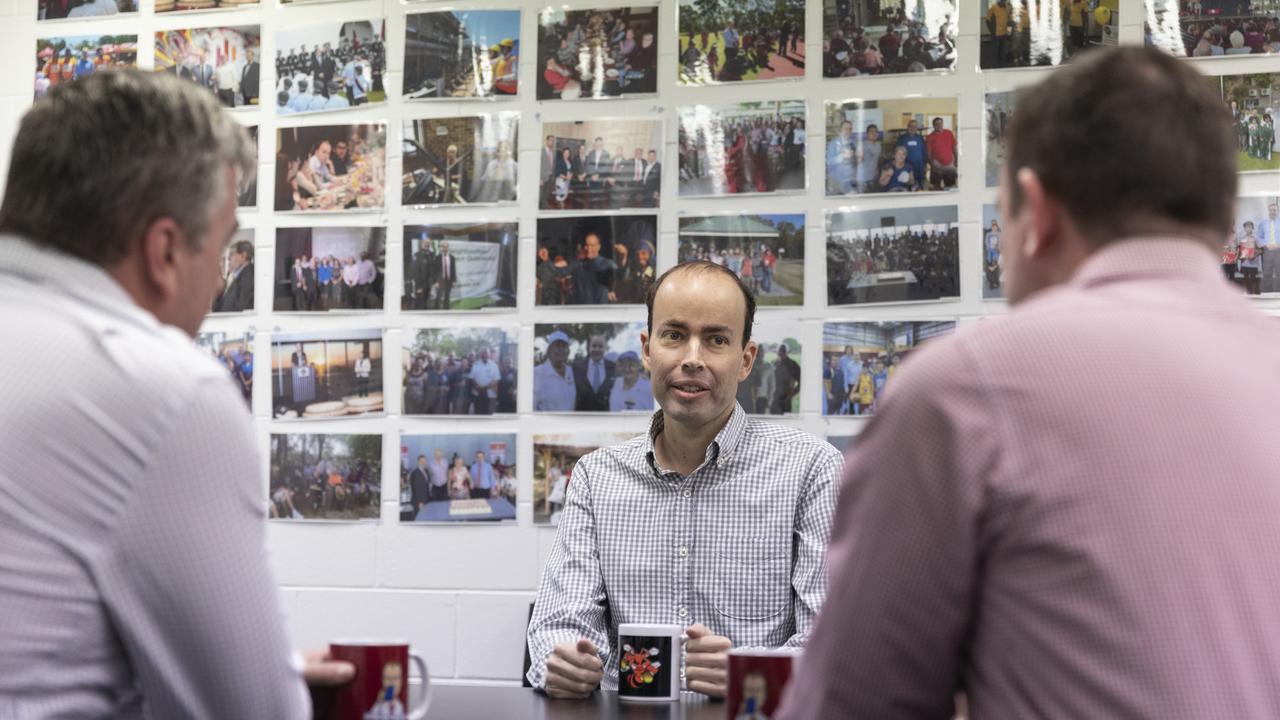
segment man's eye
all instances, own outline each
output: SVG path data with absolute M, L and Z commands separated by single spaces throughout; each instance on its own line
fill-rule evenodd
M 667 330 L 664 335 L 667 339 L 678 340 L 681 334 L 677 331 Z

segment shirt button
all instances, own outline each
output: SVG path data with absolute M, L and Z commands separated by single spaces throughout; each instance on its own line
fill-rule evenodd
M 685 489 L 683 493 L 683 494 L 685 498 L 689 498 L 691 497 L 692 493 L 691 489 Z
M 687 608 L 681 606 L 678 610 L 678 614 L 681 618 L 686 617 L 688 613 Z
M 688 555 L 688 551 L 687 547 L 680 547 L 678 552 L 680 557 L 685 557 Z

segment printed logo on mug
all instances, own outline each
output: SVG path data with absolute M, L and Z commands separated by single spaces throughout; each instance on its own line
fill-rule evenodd
M 682 645 L 685 630 L 679 625 L 623 624 L 619 626 L 618 694 L 621 700 L 648 702 L 667 702 L 680 700 Z
M 769 720 L 777 708 L 791 673 L 794 653 L 786 650 L 768 650 L 734 649 L 728 653 L 728 685 L 726 698 L 727 720 Z
M 408 642 L 399 640 L 361 640 L 337 640 L 330 644 L 330 653 L 333 659 L 352 663 L 357 668 L 353 680 L 337 690 L 332 717 L 336 720 L 419 720 L 425 717 L 430 695 L 429 677 L 425 663 L 419 655 L 410 652 Z M 409 710 L 408 667 L 410 660 L 417 666 L 422 677 L 423 689 L 418 705 Z

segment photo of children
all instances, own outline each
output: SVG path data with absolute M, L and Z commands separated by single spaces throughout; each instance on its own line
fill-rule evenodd
M 737 402 L 747 413 L 763 415 L 782 415 L 800 412 L 801 368 L 801 344 L 796 335 L 796 325 L 773 322 L 757 322 L 750 337 L 758 346 L 757 357 L 747 378 L 739 383 L 737 393 Z
M 207 353 L 226 368 L 229 375 L 243 396 L 246 406 L 252 412 L 253 366 L 254 333 L 250 331 L 233 333 L 223 332 L 200 332 L 195 339 L 196 346 Z
M 514 414 L 516 410 L 518 375 L 516 370 L 518 330 L 514 328 L 470 327 L 405 329 L 401 359 L 403 371 L 402 414 L 406 416 L 431 415 L 475 415 Z
M 274 209 L 279 211 L 329 212 L 382 210 L 385 205 L 386 167 L 386 126 L 382 124 L 291 127 L 277 129 Z
M 131 14 L 139 12 L 136 0 L 37 0 L 37 21 L 49 20 L 102 18 L 122 14 Z
M 309 312 L 383 310 L 384 304 L 386 229 L 379 227 L 327 227 L 306 228 L 277 228 L 276 235 L 273 309 L 277 312 Z
M 272 414 L 275 419 L 327 419 L 351 416 L 379 416 L 384 412 L 382 330 L 372 329 L 298 333 L 277 333 L 272 338 Z
M 405 100 L 479 98 L 513 96 L 518 93 L 521 10 L 468 10 L 413 13 L 406 15 L 405 60 L 403 95 Z
M 982 0 L 980 11 L 982 18 L 980 33 L 980 68 L 991 69 L 1058 65 L 1089 49 L 1118 43 L 1119 0 Z
M 269 517 L 274 520 L 376 520 L 380 517 L 382 436 L 375 434 L 334 434 L 272 433 L 271 438 L 269 497 Z
M 714 196 L 768 192 L 803 191 L 806 186 L 805 161 L 805 103 L 801 101 L 775 101 L 716 106 L 692 106 L 679 109 L 679 191 L 681 196 Z
M 1003 264 L 1000 245 L 1000 237 L 1002 224 L 995 204 L 983 204 L 981 233 L 983 241 L 983 299 L 1003 299 Z
M 618 118 L 601 118 L 587 121 L 567 122 L 548 122 L 543 124 L 544 145 L 540 152 L 539 208 L 545 210 L 655 208 L 660 204 L 662 166 L 660 152 L 663 147 L 662 120 Z
M 958 189 L 957 97 L 826 102 L 827 147 L 826 145 L 826 196 L 886 192 L 953 191 Z M 930 128 L 926 135 L 921 129 L 926 127 Z
M 1280 293 L 1280 196 L 1247 196 L 1237 198 L 1234 226 L 1224 239 L 1222 249 L 1222 267 L 1227 279 L 1251 296 Z
M 751 2 L 747 0 L 680 0 L 678 9 L 679 53 L 679 81 L 681 85 L 700 85 L 729 82 L 803 78 L 806 58 L 804 1 L 774 0 L 770 2 Z
M 220 271 L 222 280 L 220 292 L 214 298 L 210 313 L 236 313 L 249 312 L 255 310 L 255 249 L 254 244 L 255 230 L 241 228 L 234 233 L 223 254 Z
M 513 203 L 517 200 L 518 112 L 506 112 L 480 116 L 443 118 L 405 121 L 403 127 L 403 150 L 402 205 L 416 207 L 440 205 Z
M 657 93 L 658 5 L 647 6 L 571 10 L 548 7 L 539 16 L 537 52 L 538 65 L 537 100 L 544 100 L 616 97 Z
M 537 264 L 534 268 L 536 305 L 602 305 L 643 303 L 649 288 L 656 279 L 657 218 L 653 215 L 615 215 L 548 218 L 539 218 L 537 225 Z
M 1261 171 L 1274 171 L 1280 169 L 1280 140 L 1276 133 L 1276 119 L 1280 105 L 1280 72 L 1265 74 L 1231 75 L 1220 77 L 1222 96 L 1232 114 L 1237 140 L 1237 166 L 1240 172 Z
M 515 520 L 517 496 L 516 434 L 401 434 L 400 439 L 400 522 L 437 522 L 438 523 Z
M 1162 48 L 1175 55 L 1198 58 L 1249 55 L 1280 54 L 1280 24 L 1275 3 L 1265 0 L 1155 0 L 1145 3 L 1145 42 Z
M 404 282 L 401 309 L 405 311 L 494 309 L 515 307 L 519 231 L 517 222 L 495 222 L 418 225 L 405 225 L 404 230 L 403 254 Z
M 215 94 L 224 107 L 231 108 L 257 106 L 259 102 L 261 68 L 259 60 L 261 45 L 261 27 L 255 25 L 245 26 L 174 29 L 155 33 L 154 68 L 155 72 L 167 72 L 206 88 Z
M 851 415 L 864 416 L 874 414 L 887 384 L 913 350 L 928 340 L 955 331 L 956 321 L 907 322 L 828 322 L 823 325 L 823 374 L 824 382 L 822 404 L 824 415 Z
M 859 211 L 828 211 L 826 217 L 827 305 L 844 305 L 892 302 L 930 301 L 960 297 L 958 208 L 953 205 Z
M 273 104 L 277 115 L 284 115 L 339 110 L 385 102 L 386 92 L 383 83 L 386 62 L 385 51 L 385 21 L 382 17 L 367 20 L 338 22 L 287 28 L 276 35 L 276 84 Z
M 587 433 L 534 435 L 533 440 L 533 494 L 534 524 L 539 525 L 557 525 L 567 497 L 568 488 L 574 468 L 582 457 L 599 448 L 622 443 L 636 436 L 637 433 Z
M 804 276 L 805 214 L 800 214 L 727 214 L 704 216 L 684 216 L 679 218 L 678 261 L 705 260 L 727 267 L 740 277 L 753 292 L 759 306 L 798 306 L 803 304 Z
M 34 88 L 34 97 L 38 99 L 59 83 L 74 81 L 99 71 L 121 68 L 137 67 L 137 35 L 86 35 L 42 38 L 36 39 L 36 68 Z
M 1000 173 L 1007 156 L 1006 132 L 1013 118 L 1014 105 L 1016 98 L 1016 91 L 985 93 L 984 155 L 985 159 L 985 183 L 987 187 L 997 187 L 1000 183 Z
M 621 413 L 650 413 L 654 406 L 651 385 L 641 359 L 641 333 L 645 328 L 645 322 L 627 323 L 567 323 L 535 325 L 533 387 L 534 413 L 598 412 Z
M 957 31 L 957 1 L 953 0 L 919 4 L 883 3 L 870 0 L 823 0 L 823 41 L 822 76 L 829 78 L 951 70 L 955 67 Z

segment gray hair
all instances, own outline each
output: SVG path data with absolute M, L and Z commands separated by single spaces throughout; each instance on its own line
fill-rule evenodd
M 216 208 L 226 202 L 225 169 L 233 169 L 242 188 L 253 178 L 257 153 L 245 129 L 223 111 L 213 93 L 169 74 L 134 70 L 111 70 L 71 83 L 61 83 L 34 104 L 23 119 L 13 146 L 5 194 L 0 209 L 0 230 L 107 267 L 126 257 L 137 237 L 154 221 L 168 216 L 178 224 L 193 247 L 198 247 L 210 227 Z

